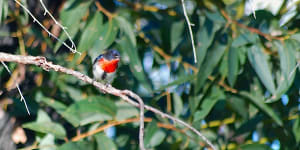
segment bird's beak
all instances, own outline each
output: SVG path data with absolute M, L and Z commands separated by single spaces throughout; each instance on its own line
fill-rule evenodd
M 121 57 L 119 56 L 114 56 L 118 59 Z

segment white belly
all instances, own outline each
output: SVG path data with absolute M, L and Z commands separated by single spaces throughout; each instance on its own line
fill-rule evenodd
M 106 75 L 103 81 L 103 77 L 105 72 L 99 67 L 95 65 L 93 67 L 93 75 L 95 80 L 102 82 L 108 83 L 112 83 L 113 80 L 115 75 L 115 72 L 111 73 L 106 73 Z

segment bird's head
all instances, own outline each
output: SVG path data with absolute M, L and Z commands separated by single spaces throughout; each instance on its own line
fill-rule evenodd
M 117 50 L 113 49 L 114 50 L 109 50 L 103 54 L 100 55 L 97 59 L 98 59 L 98 63 L 99 65 L 105 72 L 110 73 L 115 72 L 118 66 L 118 64 L 120 60 L 120 54 Z

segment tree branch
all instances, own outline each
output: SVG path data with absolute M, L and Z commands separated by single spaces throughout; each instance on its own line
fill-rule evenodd
M 87 83 L 91 84 L 103 92 L 111 94 L 119 97 L 131 104 L 135 106 L 140 108 L 140 131 L 144 132 L 144 114 L 143 116 L 144 112 L 143 113 L 144 108 L 147 110 L 151 111 L 161 116 L 161 117 L 170 119 L 174 122 L 176 122 L 188 128 L 203 139 L 212 149 L 216 150 L 216 149 L 212 143 L 203 135 L 196 129 L 187 123 L 183 121 L 168 114 L 164 113 L 157 109 L 147 105 L 144 105 L 142 99 L 136 94 L 131 91 L 127 90 L 120 90 L 115 88 L 111 86 L 106 86 L 103 84 L 99 82 L 94 81 L 92 78 L 77 71 L 63 67 L 59 65 L 56 65 L 51 62 L 48 62 L 45 57 L 39 56 L 26 56 L 16 55 L 5 53 L 0 52 L 0 61 L 9 62 L 14 62 L 24 64 L 30 64 L 38 66 L 47 71 L 53 70 L 57 72 L 60 72 L 71 75 Z M 143 137 L 143 133 L 140 133 L 139 140 L 141 141 Z M 140 143 L 140 148 L 144 147 L 143 143 L 144 142 Z M 136 99 L 139 103 L 136 102 L 132 99 L 130 97 Z

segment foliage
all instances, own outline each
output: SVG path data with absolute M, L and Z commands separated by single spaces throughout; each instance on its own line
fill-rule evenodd
M 126 0 L 102 1 L 83 0 L 68 0 L 64 2 L 58 1 L 48 1 L 46 6 L 66 29 L 82 54 L 73 54 L 60 42 L 48 36 L 46 32 L 36 24 L 20 6 L 11 1 L 0 1 L 0 50 L 16 54 L 43 56 L 57 64 L 80 71 L 91 76 L 93 59 L 106 49 L 118 49 L 121 53 L 122 61 L 113 86 L 120 89 L 129 89 L 141 96 L 146 104 L 178 117 L 193 125 L 220 149 L 276 149 L 276 145 L 283 149 L 300 149 L 299 93 L 300 85 L 299 62 L 300 58 L 299 5 L 291 6 L 287 0 L 280 4 L 276 12 L 263 9 L 256 11 L 256 19 L 251 15 L 244 15 L 246 0 L 206 0 L 200 1 L 192 0 L 186 1 L 187 12 L 192 23 L 198 63 L 194 64 L 192 47 L 187 26 L 180 1 L 168 0 L 163 1 L 155 0 L 132 1 Z M 138 109 L 115 97 L 103 93 L 71 76 L 54 72 L 46 72 L 37 67 L 17 65 L 11 62 L 8 67 L 14 72 L 11 76 L 0 66 L 1 106 L 14 117 L 25 130 L 29 139 L 26 144 L 18 144 L 20 149 L 34 144 L 41 149 L 138 149 L 138 119 Z M 181 126 L 146 111 L 145 147 L 156 149 L 201 149 L 207 147 L 201 138 Z M 67 35 L 59 29 L 53 20 L 47 15 L 43 17 L 44 9 L 33 1 L 27 0 L 28 7 L 47 29 L 69 44 Z M 32 115 L 28 116 L 17 92 L 14 81 L 18 82 L 27 101 Z M 81 139 L 79 135 L 96 130 L 102 131 Z

